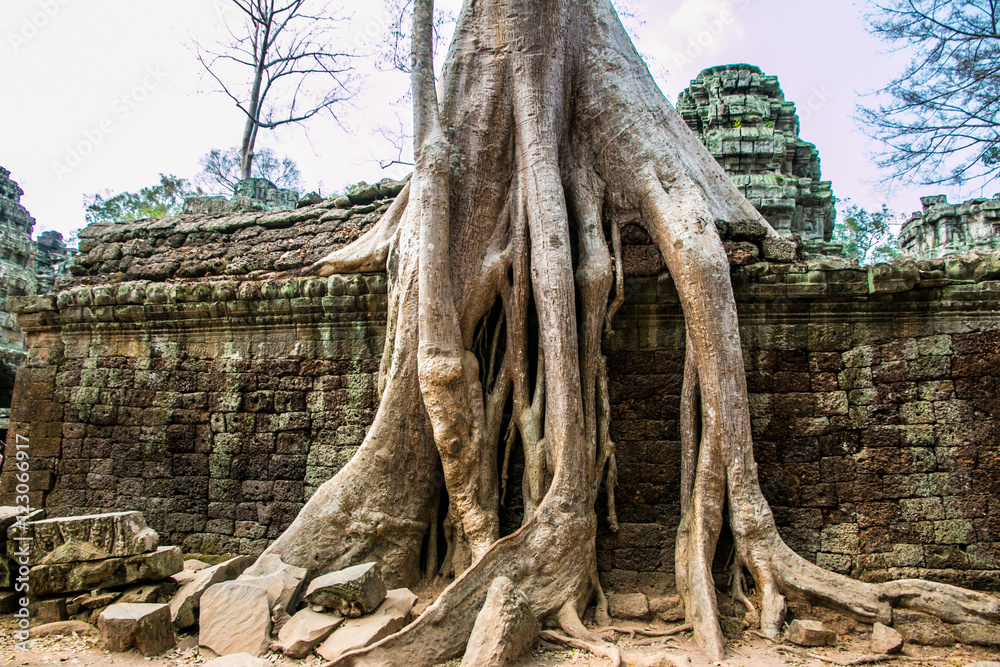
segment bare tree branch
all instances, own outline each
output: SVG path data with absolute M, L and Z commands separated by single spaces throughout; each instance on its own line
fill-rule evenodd
M 245 116 L 240 167 L 242 178 L 249 178 L 253 170 L 254 150 L 259 129 L 270 130 L 283 125 L 306 122 L 325 110 L 335 117 L 334 107 L 356 95 L 354 55 L 334 46 L 340 43 L 341 31 L 346 19 L 337 15 L 326 0 L 230 0 L 241 13 L 239 24 L 226 24 L 229 39 L 211 50 L 196 43 L 197 58 L 217 85 L 217 91 L 229 97 Z
M 985 185 L 1000 177 L 1000 34 L 997 29 L 1000 9 L 996 0 L 869 0 L 871 11 L 868 17 L 870 31 L 894 46 L 914 53 L 910 63 L 896 79 L 874 94 L 875 105 L 859 108 L 857 118 L 865 132 L 885 145 L 877 160 L 888 171 L 890 179 L 927 184 L 960 184 L 976 180 Z

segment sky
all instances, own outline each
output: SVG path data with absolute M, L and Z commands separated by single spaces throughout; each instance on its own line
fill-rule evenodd
M 131 191 L 158 183 L 161 172 L 192 179 L 201 169 L 198 159 L 212 149 L 237 145 L 243 129 L 243 116 L 228 98 L 216 92 L 194 55 L 194 41 L 210 44 L 221 38 L 225 19 L 235 18 L 230 0 L 5 0 L 0 22 L 0 163 L 25 192 L 21 202 L 36 219 L 35 234 L 54 229 L 66 235 L 85 225 L 83 199 L 92 193 Z M 873 209 L 884 203 L 900 213 L 918 210 L 920 195 L 946 193 L 953 202 L 994 193 L 971 188 L 887 187 L 870 154 L 877 147 L 859 130 L 853 118 L 855 107 L 904 68 L 905 54 L 891 53 L 865 31 L 863 0 L 617 0 L 626 15 L 623 21 L 671 104 L 703 68 L 746 61 L 778 77 L 787 99 L 798 104 L 802 138 L 818 146 L 824 179 L 832 181 L 835 196 Z M 258 144 L 297 161 L 306 187 L 328 195 L 358 181 L 403 177 L 409 168 L 396 164 L 384 170 L 380 164 L 398 157 L 386 135 L 405 127 L 407 78 L 398 72 L 381 72 L 361 62 L 362 92 L 331 116 L 319 116 L 306 126 L 261 136 Z M 351 4 L 352 21 L 343 39 L 362 52 L 376 52 L 385 40 L 388 16 L 379 0 Z M 459 0 L 440 0 L 437 6 L 457 13 Z

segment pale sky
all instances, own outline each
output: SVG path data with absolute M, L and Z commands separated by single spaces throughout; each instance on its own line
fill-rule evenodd
M 52 228 L 66 234 L 84 225 L 83 196 L 102 191 L 134 190 L 157 183 L 160 172 L 192 179 L 201 170 L 197 160 L 211 149 L 237 145 L 244 124 L 240 113 L 226 96 L 214 94 L 189 46 L 195 37 L 209 44 L 220 35 L 222 16 L 231 11 L 228 0 L 5 0 L 0 21 L 0 162 L 25 191 L 22 202 L 36 219 L 35 234 Z M 994 193 L 973 189 L 910 187 L 888 191 L 869 155 L 873 147 L 851 118 L 860 94 L 883 86 L 906 62 L 898 55 L 892 56 L 864 30 L 860 3 L 841 0 L 620 0 L 635 16 L 624 21 L 670 102 L 705 67 L 738 62 L 749 62 L 778 77 L 787 99 L 797 103 L 804 138 L 819 148 L 824 179 L 832 181 L 835 196 L 875 208 L 885 202 L 899 212 L 917 211 L 921 194 L 947 193 L 953 202 Z M 298 162 L 306 186 L 328 194 L 351 183 L 405 175 L 407 167 L 380 168 L 379 159 L 392 160 L 394 151 L 378 131 L 379 125 L 398 129 L 392 104 L 406 94 L 406 77 L 400 74 L 369 71 L 363 93 L 338 112 L 339 123 L 328 116 L 315 118 L 307 127 L 263 136 L 258 143 Z M 375 49 L 386 33 L 380 0 L 352 6 L 354 21 L 348 40 L 364 49 Z M 436 3 L 457 12 L 458 0 Z M 397 113 L 408 115 L 406 106 L 396 106 Z

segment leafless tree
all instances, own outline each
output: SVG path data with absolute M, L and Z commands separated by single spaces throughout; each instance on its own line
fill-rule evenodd
M 870 108 L 860 108 L 858 116 L 862 129 L 886 146 L 878 159 L 893 179 L 930 184 L 960 184 L 972 181 L 991 182 L 1000 176 L 1000 3 L 995 0 L 873 0 L 868 19 L 872 32 L 895 46 L 913 52 L 912 60 L 902 73 L 876 94 L 876 104 Z
M 715 222 L 760 225 L 772 247 L 789 247 L 743 196 L 662 95 L 623 29 L 610 0 L 466 0 L 437 93 L 432 64 L 433 0 L 415 0 L 412 68 L 415 170 L 413 177 L 378 223 L 352 244 L 335 251 L 312 267 L 316 274 L 387 271 L 389 279 L 387 334 L 379 377 L 380 405 L 362 446 L 337 475 L 317 489 L 290 527 L 265 551 L 316 575 L 362 562 L 378 560 L 392 585 L 409 585 L 450 572 L 457 577 L 428 609 L 402 631 L 336 660 L 336 666 L 429 667 L 462 654 L 492 581 L 503 575 L 518 585 L 538 619 L 562 629 L 545 637 L 585 647 L 621 665 L 621 649 L 587 630 L 579 615 L 596 598 L 598 620 L 607 620 L 607 606 L 596 571 L 597 491 L 615 486 L 615 444 L 611 438 L 607 362 L 601 344 L 624 294 L 619 227 L 638 218 L 663 255 L 683 307 L 688 336 L 681 409 L 681 518 L 675 556 L 677 586 L 697 641 L 714 660 L 725 653 L 712 566 L 726 508 L 736 547 L 733 594 L 755 615 L 767 637 L 780 636 L 788 597 L 826 604 L 869 622 L 890 622 L 894 605 L 978 623 L 1000 622 L 1000 599 L 922 580 L 866 583 L 824 570 L 793 552 L 782 539 L 760 487 L 753 452 L 747 386 L 729 263 Z M 500 451 L 516 442 L 524 452 L 524 522 L 514 534 L 499 538 Z M 757 584 L 752 600 L 741 584 L 748 574 Z M 443 521 L 447 550 L 438 551 L 439 517 Z M 609 524 L 614 528 L 613 493 L 608 493 Z
M 221 91 L 235 103 L 246 119 L 240 150 L 240 174 L 243 179 L 251 177 L 255 145 L 260 129 L 273 130 L 281 126 L 304 122 L 325 111 L 333 114 L 335 107 L 355 94 L 353 83 L 355 53 L 337 47 L 338 41 L 343 44 L 342 33 L 346 19 L 336 13 L 331 4 L 322 0 L 229 0 L 240 18 L 226 21 L 229 38 L 210 49 L 197 43 L 196 49 L 199 60 Z

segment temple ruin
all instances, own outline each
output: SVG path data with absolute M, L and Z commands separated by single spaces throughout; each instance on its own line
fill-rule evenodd
M 977 198 L 958 204 L 950 204 L 945 195 L 921 197 L 922 210 L 912 214 L 899 233 L 900 244 L 905 254 L 920 259 L 938 258 L 953 254 L 961 254 L 976 251 L 1000 249 L 1000 199 Z
M 835 201 L 830 182 L 821 180 L 820 160 L 815 146 L 799 138 L 800 124 L 794 103 L 786 100 L 777 77 L 765 75 L 758 67 L 746 64 L 735 64 L 708 68 L 701 72 L 680 96 L 676 106 L 685 121 L 730 176 L 740 190 L 778 232 L 785 236 L 796 235 L 802 239 L 805 251 L 810 254 L 839 254 L 839 246 L 830 243 L 836 218 Z

